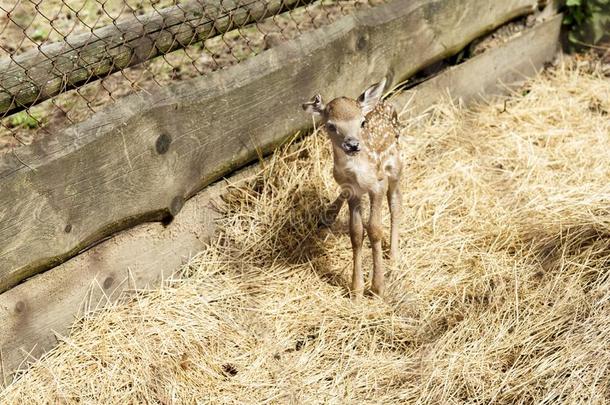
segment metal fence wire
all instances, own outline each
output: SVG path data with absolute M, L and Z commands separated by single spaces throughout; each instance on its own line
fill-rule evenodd
M 385 0 L 81 0 L 3 0 L 0 4 L 0 155 L 21 144 L 29 144 L 39 136 L 55 136 L 64 128 L 83 120 L 110 102 L 136 91 L 149 92 L 157 86 L 202 75 L 232 65 L 307 31 L 330 23 L 360 8 L 372 7 Z

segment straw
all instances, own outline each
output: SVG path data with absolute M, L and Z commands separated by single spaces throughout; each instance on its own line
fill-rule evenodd
M 351 251 L 345 210 L 329 230 L 317 226 L 325 207 L 340 191 L 332 178 L 332 161 L 327 139 L 321 131 L 274 154 L 255 177 L 231 187 L 218 205 L 222 212 L 219 237 L 162 287 L 127 296 L 117 304 L 84 316 L 58 346 L 20 375 L 0 396 L 1 403 L 102 403 L 106 404 L 173 403 L 418 403 L 441 404 L 476 403 L 605 403 L 610 401 L 610 147 L 610 82 L 596 61 L 578 56 L 549 69 L 503 102 L 466 109 L 442 101 L 425 116 L 408 121 L 402 143 L 406 168 L 402 185 L 404 210 L 399 264 L 387 270 L 387 295 L 382 301 L 369 296 L 353 304 L 346 294 L 350 279 Z M 367 247 L 363 266 L 371 267 L 371 253 Z M 389 215 L 384 213 L 387 240 Z

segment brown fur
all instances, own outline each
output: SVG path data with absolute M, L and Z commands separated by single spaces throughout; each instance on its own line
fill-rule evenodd
M 326 107 L 327 120 L 328 119 L 345 121 L 360 116 L 361 110 L 359 105 L 356 100 L 351 99 L 346 97 L 340 97 L 330 101 Z

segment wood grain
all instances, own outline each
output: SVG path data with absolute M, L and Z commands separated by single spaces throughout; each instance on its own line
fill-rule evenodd
M 429 64 L 457 52 L 476 37 L 517 16 L 532 10 L 536 0 L 513 0 L 491 3 L 484 0 L 396 0 L 390 3 L 349 16 L 263 53 L 226 70 L 163 88 L 151 94 L 137 94 L 129 96 L 83 123 L 73 126 L 57 137 L 45 137 L 35 145 L 20 148 L 0 160 L 0 293 L 27 278 L 57 265 L 116 232 L 146 221 L 163 220 L 177 213 L 183 202 L 209 183 L 268 152 L 289 136 L 310 126 L 312 121 L 298 106 L 319 90 L 325 98 L 340 94 L 356 96 L 361 89 L 385 76 L 394 84 Z
M 198 193 L 186 202 L 172 223 L 166 226 L 156 223 L 142 224 L 118 234 L 60 265 L 25 282 L 0 295 L 0 350 L 7 374 L 17 369 L 24 359 L 34 360 L 56 344 L 55 332 L 65 336 L 84 302 L 94 307 L 115 299 L 127 288 L 143 288 L 176 270 L 182 262 L 203 248 L 205 242 L 214 232 L 213 220 L 217 214 L 211 209 L 210 202 L 225 190 L 225 182 L 219 182 Z M 471 102 L 487 96 L 487 90 L 496 95 L 508 89 L 502 83 L 510 85 L 523 79 L 522 75 L 532 75 L 554 56 L 558 42 L 558 33 L 561 17 L 554 18 L 527 31 L 498 48 L 491 50 L 456 67 L 446 70 L 434 79 L 421 84 L 411 91 L 424 101 L 411 104 L 410 113 L 419 114 L 444 95 Z M 230 178 L 232 185 L 254 174 L 258 169 L 254 167 Z M 410 96 L 399 96 L 393 100 L 399 110 Z M 510 67 L 525 67 L 529 67 L 516 75 Z M 471 88 L 473 76 L 482 82 Z
M 447 69 L 442 74 L 424 82 L 412 89 L 400 93 L 391 100 L 399 112 L 408 103 L 407 115 L 416 115 L 422 113 L 437 102 L 440 97 L 450 97 L 456 102 L 469 103 L 487 101 L 497 95 L 504 95 L 511 90 L 521 85 L 526 80 L 535 75 L 543 68 L 544 64 L 553 60 L 558 50 L 562 15 L 550 15 L 547 20 L 530 29 L 522 32 L 502 46 L 488 50 L 483 54 L 475 57 L 462 64 Z

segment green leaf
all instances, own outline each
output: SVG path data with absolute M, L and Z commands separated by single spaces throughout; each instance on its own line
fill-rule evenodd
M 575 32 L 573 31 L 572 31 L 568 33 L 568 38 L 570 42 L 575 43 L 579 43 L 578 38 Z
M 585 13 L 579 9 L 576 9 L 574 13 L 572 15 L 575 20 L 577 25 L 583 25 L 581 24 L 585 21 L 586 17 Z
M 583 3 L 580 2 L 583 0 L 567 0 L 566 3 L 567 6 L 570 7 L 579 6 Z
M 48 34 L 45 30 L 38 28 L 33 32 L 32 37 L 32 39 L 36 41 L 40 41 L 45 40 L 48 36 Z

